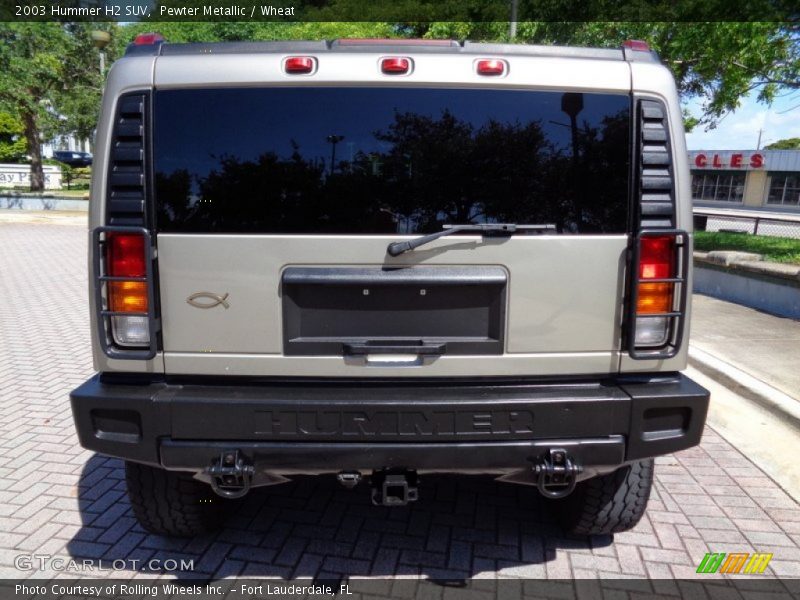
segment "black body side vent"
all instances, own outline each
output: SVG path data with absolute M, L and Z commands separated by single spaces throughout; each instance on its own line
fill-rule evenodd
M 638 117 L 639 211 L 638 229 L 667 228 L 675 228 L 675 200 L 674 177 L 671 156 L 671 150 L 666 109 L 660 101 L 642 98 L 638 103 Z
M 114 120 L 112 143 L 109 158 L 107 196 L 107 221 L 109 225 L 122 225 L 145 226 L 145 211 L 147 194 L 146 161 L 147 156 L 145 135 L 148 110 L 149 95 L 144 92 L 125 94 L 119 99 Z

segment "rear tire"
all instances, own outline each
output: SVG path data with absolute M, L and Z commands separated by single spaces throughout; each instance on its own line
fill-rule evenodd
M 645 513 L 653 482 L 654 463 L 653 458 L 634 462 L 606 475 L 603 475 L 578 483 L 573 493 L 565 498 L 553 501 L 552 506 L 557 520 L 567 533 L 586 536 L 617 533 L 629 530 L 637 524 Z
M 125 466 L 128 496 L 137 520 L 147 531 L 157 534 L 170 536 L 187 537 L 210 531 L 218 527 L 222 521 L 227 501 L 215 494 L 209 485 L 194 479 L 190 473 L 167 471 L 163 469 L 126 461 Z

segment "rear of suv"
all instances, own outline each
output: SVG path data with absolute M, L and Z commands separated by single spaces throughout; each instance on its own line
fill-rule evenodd
M 419 481 L 442 472 L 495 475 L 505 482 L 537 486 L 566 530 L 586 535 L 628 530 L 643 516 L 653 479 L 653 457 L 699 444 L 708 405 L 708 392 L 679 372 L 686 367 L 691 277 L 691 208 L 682 117 L 672 76 L 640 42 L 616 50 L 398 40 L 197 44 L 166 44 L 151 34 L 131 46 L 110 72 L 102 106 L 91 195 L 89 259 L 95 375 L 70 395 L 79 438 L 84 447 L 125 460 L 129 497 L 138 520 L 151 532 L 188 536 L 210 528 L 251 488 L 282 483 L 299 474 L 332 474 L 345 486 L 369 488 L 374 504 L 396 507 L 418 499 Z

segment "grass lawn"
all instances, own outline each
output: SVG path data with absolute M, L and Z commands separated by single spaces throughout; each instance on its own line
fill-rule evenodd
M 68 197 L 83 198 L 89 193 L 89 189 L 72 190 L 62 189 L 57 191 L 53 191 L 53 195 L 60 197 Z
M 756 236 L 745 233 L 711 232 L 697 231 L 695 235 L 695 249 L 699 251 L 726 250 L 734 250 L 761 254 L 765 260 L 774 262 L 800 264 L 800 239 L 765 236 Z

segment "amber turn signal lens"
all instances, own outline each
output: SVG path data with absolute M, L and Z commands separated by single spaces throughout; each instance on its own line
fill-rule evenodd
M 669 283 L 640 283 L 638 289 L 637 310 L 637 314 L 658 314 L 671 312 L 672 307 L 673 289 L 673 284 Z
M 109 302 L 110 310 L 116 312 L 147 312 L 148 308 L 147 287 L 146 282 L 132 281 L 113 281 L 109 283 Z

